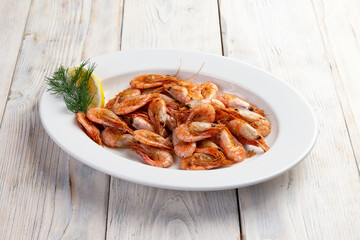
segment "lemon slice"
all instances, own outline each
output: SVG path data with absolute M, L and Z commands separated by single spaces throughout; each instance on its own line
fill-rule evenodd
M 98 107 L 103 108 L 105 103 L 104 93 L 103 88 L 100 81 L 99 80 L 94 74 L 92 74 L 89 81 L 89 92 L 92 94 L 94 94 L 94 97 L 92 101 L 89 106 L 89 109 L 92 108 Z M 75 73 L 75 69 L 78 69 L 75 67 L 73 67 L 68 69 L 67 68 L 69 76 L 73 76 Z M 83 71 L 88 71 L 85 69 L 83 69 Z M 78 81 L 81 81 L 81 77 L 80 80 Z

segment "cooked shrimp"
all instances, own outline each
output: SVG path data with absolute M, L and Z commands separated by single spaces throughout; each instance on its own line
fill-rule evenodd
M 211 101 L 208 99 L 204 99 L 200 100 L 192 100 L 186 103 L 186 108 L 191 109 L 189 108 L 194 108 L 200 105 L 207 104 L 211 104 Z
M 155 127 L 155 132 L 162 136 L 163 137 L 167 137 L 168 133 L 165 127 L 169 117 L 167 113 L 166 112 L 166 105 L 163 99 L 161 98 L 156 98 L 152 100 L 152 101 L 149 105 L 148 110 L 148 114 L 150 119 L 154 125 Z
M 207 82 L 200 85 L 200 87 L 201 93 L 205 100 L 206 99 L 211 99 L 216 98 L 216 97 L 218 93 L 218 88 L 215 84 L 210 82 Z
M 173 157 L 169 151 L 162 149 L 161 149 L 147 145 L 140 143 L 135 143 L 130 146 L 131 149 L 141 156 L 144 161 L 148 164 L 152 166 L 165 168 L 170 166 L 172 165 L 174 161 Z
M 180 158 L 183 158 L 191 156 L 194 152 L 196 148 L 196 142 L 185 142 L 181 141 L 177 138 L 175 134 L 173 134 L 172 137 L 172 142 L 174 147 L 174 151 L 176 155 Z
M 208 154 L 213 156 L 217 158 L 218 159 L 226 160 L 226 158 L 221 148 L 216 144 L 214 142 L 207 139 L 197 142 L 197 146 L 195 152 L 200 153 Z
M 186 107 L 189 108 L 193 108 L 200 105 L 207 104 L 211 104 L 215 110 L 219 109 L 226 108 L 224 104 L 220 101 L 214 98 L 215 99 L 208 99 L 196 100 L 192 100 L 186 103 Z
M 136 96 L 141 95 L 141 91 L 139 89 L 133 88 L 129 88 L 127 89 L 126 89 L 119 93 L 117 96 L 120 101 L 131 98 Z
M 238 118 L 242 119 L 242 118 L 234 109 L 230 108 L 220 108 L 216 109 L 216 117 L 215 121 L 219 123 L 226 124 L 230 121 L 234 119 L 238 119 Z
M 190 113 L 190 110 L 188 109 L 182 109 L 176 110 L 169 108 L 167 108 L 167 112 L 169 116 L 169 120 L 167 123 L 167 127 L 172 131 L 177 127 L 186 121 L 187 118 Z
M 163 94 L 159 94 L 159 96 L 165 103 L 167 108 L 170 108 L 174 110 L 178 110 L 181 106 L 180 107 L 180 102 L 168 96 Z
M 182 103 L 185 103 L 191 100 L 191 97 L 187 88 L 180 86 L 174 83 L 172 83 L 164 85 L 165 92 L 166 90 L 173 98 Z
M 153 88 L 145 89 L 141 91 L 141 94 L 146 95 L 144 94 L 148 94 L 159 93 L 164 92 L 164 89 L 162 85 L 161 87 L 157 87 Z
M 129 88 L 128 88 L 117 94 L 113 99 L 109 100 L 105 106 L 106 109 L 112 110 L 115 103 L 116 102 L 120 102 L 126 99 L 128 99 L 136 96 L 141 95 L 141 91 L 139 89 Z
M 160 148 L 171 149 L 172 149 L 172 144 L 164 138 L 161 136 L 155 133 L 151 132 L 147 130 L 135 130 L 133 135 L 136 140 L 144 144 Z
M 239 115 L 253 127 L 264 137 L 268 136 L 270 134 L 271 130 L 271 123 L 263 116 L 254 112 L 250 111 L 247 110 L 242 108 L 237 108 L 239 109 L 234 109 Z
M 218 108 L 216 111 L 216 121 L 221 123 L 225 124 L 232 120 L 236 119 L 247 120 L 242 116 L 241 112 L 244 111 L 260 116 L 263 118 L 262 116 L 254 112 L 249 111 L 243 108 Z
M 230 133 L 228 129 L 224 129 L 220 134 L 218 137 L 218 140 L 219 144 L 225 155 L 228 159 L 236 162 L 240 162 L 244 160 L 245 159 L 245 155 L 246 153 L 243 145 L 235 139 L 235 137 Z
M 252 145 L 258 146 L 261 147 L 265 152 L 270 149 L 269 148 L 266 144 L 262 135 L 248 123 L 240 119 L 234 119 L 236 120 L 231 120 L 227 125 L 227 126 L 232 134 L 238 139 L 242 138 L 246 139 L 246 143 Z
M 203 95 L 200 93 L 202 92 L 196 89 L 188 89 L 188 93 L 192 101 L 193 100 L 200 100 L 204 99 Z
M 222 102 L 215 98 L 211 99 L 210 98 L 211 104 L 214 108 L 216 110 L 221 108 L 225 108 L 225 106 Z
M 177 79 L 176 81 L 173 81 L 180 86 L 184 87 L 188 89 L 197 89 L 198 87 L 198 86 L 195 82 L 191 82 L 186 80 Z
M 194 142 L 202 140 L 210 137 L 215 134 L 217 134 L 222 131 L 223 128 L 224 130 L 224 125 L 216 124 L 201 122 L 191 122 L 193 123 L 182 124 L 174 130 L 174 133 L 179 140 L 186 142 Z
M 204 140 L 198 141 L 197 144 L 197 148 L 202 148 L 200 149 L 207 148 L 213 148 L 218 149 L 219 147 L 216 143 L 210 140 L 206 139 Z M 221 152 L 221 149 L 220 150 Z
M 215 121 L 215 117 L 216 113 L 214 108 L 209 104 L 205 104 L 203 105 L 199 105 L 192 109 L 188 117 L 186 122 L 208 122 L 212 123 Z
M 119 93 L 105 105 L 105 109 L 97 108 L 88 110 L 87 115 L 81 114 L 76 115 L 78 121 L 88 135 L 96 142 L 110 147 L 125 148 L 130 148 L 141 156 L 144 161 L 150 165 L 160 167 L 167 167 L 174 163 L 173 152 L 181 159 L 180 164 L 182 169 L 203 170 L 234 164 L 254 155 L 254 151 L 245 152 L 244 145 L 253 145 L 262 148 L 265 152 L 269 149 L 263 138 L 271 133 L 271 124 L 265 117 L 264 112 L 245 100 L 232 94 L 219 94 L 218 86 L 210 81 L 199 85 L 191 81 L 202 69 L 203 65 L 196 73 L 187 79 L 181 79 L 177 77 L 180 67 L 174 76 L 155 74 L 142 75 L 134 78 L 130 83 L 131 87 Z M 97 124 L 101 124 L 105 129 L 100 133 Z
M 93 108 L 88 110 L 86 115 L 89 120 L 93 122 L 98 123 L 102 125 L 116 128 L 124 132 L 133 133 L 133 130 L 128 127 L 126 123 L 119 119 L 119 118 L 115 113 L 110 110 L 103 108 Z
M 147 95 L 141 95 L 130 98 L 125 100 L 121 102 L 120 103 L 116 102 L 113 107 L 115 113 L 119 115 L 123 115 L 131 113 L 142 107 L 152 101 L 156 96 L 157 95 L 149 94 Z
M 173 131 L 178 125 L 178 121 L 172 116 L 169 113 L 168 115 L 168 119 L 166 123 L 166 127 L 167 126 L 169 130 Z
M 115 97 L 108 101 L 104 107 L 106 109 L 113 110 L 113 106 L 117 99 L 116 95 Z
M 174 129 L 180 121 L 178 121 L 179 117 L 179 111 L 178 111 L 180 108 L 180 102 L 168 96 L 163 94 L 159 94 L 159 97 L 165 102 L 167 113 L 167 118 L 166 125 L 172 132 Z
M 163 85 L 164 84 L 173 82 L 180 86 L 185 87 L 188 89 L 195 89 L 199 86 L 196 83 L 185 80 L 179 79 L 175 77 L 166 75 L 154 74 L 150 74 L 148 75 L 143 75 L 135 77 L 130 83 L 131 86 L 135 88 L 142 89 L 146 89 L 158 87 Z
M 271 132 L 271 123 L 266 119 L 260 119 L 260 120 L 253 122 L 250 125 L 253 127 L 264 137 L 268 136 Z
M 130 146 L 133 142 L 134 141 L 134 137 L 130 134 L 124 134 L 124 132 L 120 131 L 117 129 L 110 127 L 106 127 L 101 133 L 101 138 L 105 145 L 109 147 L 120 148 L 126 148 Z
M 78 112 L 76 115 L 77 122 L 78 122 L 80 126 L 91 139 L 99 145 L 103 146 L 103 144 L 100 137 L 100 132 L 98 128 L 90 121 L 89 121 L 84 113 Z
M 155 128 L 148 116 L 144 114 L 140 113 L 135 113 L 131 114 L 128 114 L 124 116 L 124 119 L 126 123 L 132 126 L 137 130 L 144 129 L 154 132 L 155 132 Z
M 151 74 L 147 75 L 143 75 L 135 77 L 131 82 L 130 80 L 130 85 L 135 88 L 140 89 L 145 89 L 158 87 L 163 85 L 164 84 L 176 81 L 176 78 L 171 76 L 155 74 Z
M 216 98 L 222 102 L 223 102 L 226 107 L 235 108 L 239 108 L 241 107 L 246 109 L 250 111 L 253 111 L 264 116 L 264 114 L 263 110 L 257 108 L 253 105 L 249 103 L 243 99 L 232 94 L 220 94 L 222 95 L 218 95 Z
M 180 167 L 183 169 L 188 170 L 206 170 L 216 168 L 225 165 L 230 165 L 233 163 L 232 162 L 226 159 L 218 158 L 208 154 L 200 153 L 195 153 L 191 156 L 186 158 L 181 159 L 180 163 Z

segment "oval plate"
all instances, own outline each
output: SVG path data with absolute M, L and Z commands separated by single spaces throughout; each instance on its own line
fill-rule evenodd
M 72 156 L 91 167 L 108 174 L 128 181 L 155 187 L 180 190 L 217 190 L 243 187 L 259 183 L 275 177 L 288 170 L 304 159 L 314 145 L 317 134 L 317 126 L 313 112 L 306 100 L 295 90 L 274 76 L 256 68 L 226 57 L 197 52 L 170 50 L 136 50 L 116 52 L 92 58 L 91 62 L 98 64 L 94 74 L 102 81 L 105 93 L 106 101 L 112 98 L 115 94 L 129 86 L 129 82 L 134 76 L 153 73 L 162 74 L 174 74 L 182 61 L 179 77 L 185 79 L 195 74 L 204 62 L 203 68 L 194 81 L 200 83 L 207 81 L 215 82 L 219 87 L 219 92 L 225 92 L 237 94 L 264 110 L 272 125 L 272 133 L 264 139 L 271 148 L 266 154 L 257 150 L 257 155 L 233 166 L 204 171 L 187 171 L 179 169 L 177 160 L 172 167 L 166 169 L 149 166 L 142 162 L 139 156 L 126 149 L 118 149 L 102 148 L 87 137 L 77 124 L 74 114 L 67 109 L 62 99 L 56 98 L 44 90 L 39 105 L 40 118 L 45 129 L 53 141 Z

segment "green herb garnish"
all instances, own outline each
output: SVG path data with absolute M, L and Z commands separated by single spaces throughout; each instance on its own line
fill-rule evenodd
M 94 70 L 96 66 L 93 64 L 89 63 L 89 60 L 85 60 L 77 69 L 76 67 L 74 71 L 70 76 L 68 69 L 66 69 L 62 66 L 55 72 L 52 75 L 52 77 L 46 77 L 46 82 L 49 86 L 48 91 L 58 97 L 63 97 L 66 105 L 69 110 L 75 113 L 80 112 L 86 113 L 88 108 L 94 98 L 94 94 L 89 93 L 89 81 Z M 88 66 L 86 69 L 84 68 L 87 64 Z

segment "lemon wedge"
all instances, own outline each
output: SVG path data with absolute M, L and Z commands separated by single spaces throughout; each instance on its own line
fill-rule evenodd
M 90 105 L 89 104 L 89 109 L 92 108 L 98 107 L 103 108 L 105 103 L 105 100 L 103 88 L 100 81 L 99 80 L 94 74 L 92 74 L 89 81 L 89 92 L 92 94 L 94 94 L 94 97 Z M 75 69 L 77 69 L 76 67 L 72 67 L 72 68 L 67 69 L 69 76 L 73 76 L 75 73 Z M 83 71 L 88 71 L 85 69 L 83 69 Z M 81 77 L 80 80 L 78 81 L 81 81 Z

